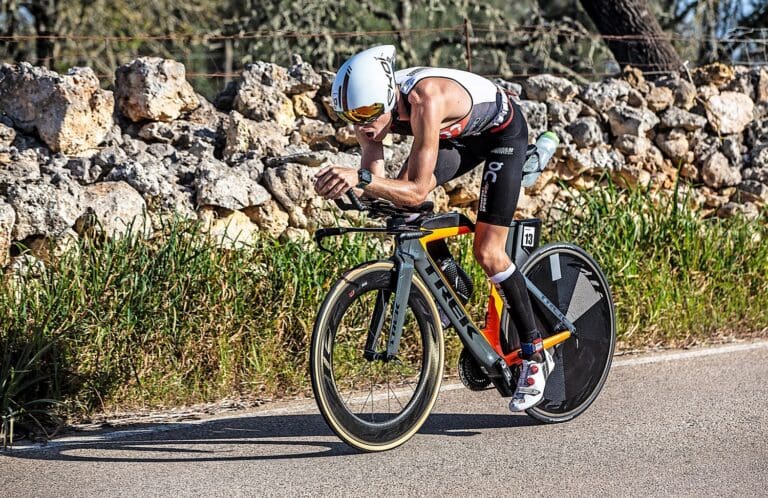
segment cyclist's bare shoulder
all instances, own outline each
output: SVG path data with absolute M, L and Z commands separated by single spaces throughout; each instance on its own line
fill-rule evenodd
M 471 96 L 462 86 L 452 79 L 439 77 L 428 77 L 418 82 L 408 94 L 408 100 L 412 109 L 417 107 L 428 108 L 438 113 L 444 122 L 463 117 L 469 112 L 472 104 Z

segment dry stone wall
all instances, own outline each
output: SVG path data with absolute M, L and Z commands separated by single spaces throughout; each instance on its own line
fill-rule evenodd
M 304 239 L 317 226 L 335 223 L 338 215 L 333 204 L 314 195 L 312 178 L 318 168 L 329 163 L 359 168 L 359 152 L 352 128 L 339 121 L 330 109 L 329 91 L 334 74 L 316 71 L 296 56 L 288 68 L 261 61 L 250 65 L 212 103 L 194 92 L 180 63 L 156 58 L 140 58 L 118 68 L 112 90 L 103 90 L 90 68 L 74 68 L 64 75 L 26 64 L 0 66 L 0 266 L 10 265 L 16 243 L 39 248 L 42 241 L 67 241 L 96 229 L 120 236 L 132 225 L 137 236 L 147 235 L 169 214 L 202 221 L 213 233 L 243 244 L 253 234 Z M 534 76 L 521 84 L 497 82 L 516 93 L 529 123 L 531 141 L 546 128 L 555 131 L 562 141 L 555 158 L 534 185 L 523 193 L 518 212 L 521 216 L 554 216 L 581 190 L 597 188 L 609 179 L 625 187 L 643 186 L 659 191 L 672 188 L 680 175 L 703 216 L 760 216 L 768 199 L 768 69 L 713 65 L 647 82 L 641 72 L 628 68 L 621 76 L 583 86 L 553 75 Z M 439 209 L 458 208 L 473 211 L 478 199 L 480 168 L 437 189 L 432 195 Z M 411 139 L 394 135 L 385 142 L 388 170 L 393 176 L 408 156 Z M 562 190 L 561 181 L 574 188 Z

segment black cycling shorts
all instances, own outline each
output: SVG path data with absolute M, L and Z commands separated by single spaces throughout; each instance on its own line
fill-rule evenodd
M 480 135 L 440 141 L 437 163 L 434 173 L 438 186 L 464 174 L 485 161 L 481 186 L 477 221 L 499 226 L 510 226 L 516 209 L 521 187 L 522 173 L 528 142 L 528 129 L 526 121 L 519 106 L 510 100 L 514 113 L 512 121 L 502 130 L 495 133 L 485 132 Z

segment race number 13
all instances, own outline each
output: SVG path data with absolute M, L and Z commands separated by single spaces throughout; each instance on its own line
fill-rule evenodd
M 535 227 L 523 227 L 523 235 L 522 246 L 531 248 L 534 247 L 535 231 Z

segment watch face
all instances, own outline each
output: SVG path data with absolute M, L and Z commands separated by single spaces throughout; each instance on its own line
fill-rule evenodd
M 361 187 L 367 186 L 371 182 L 372 178 L 371 172 L 369 170 L 361 168 L 358 173 L 359 182 L 358 186 Z

